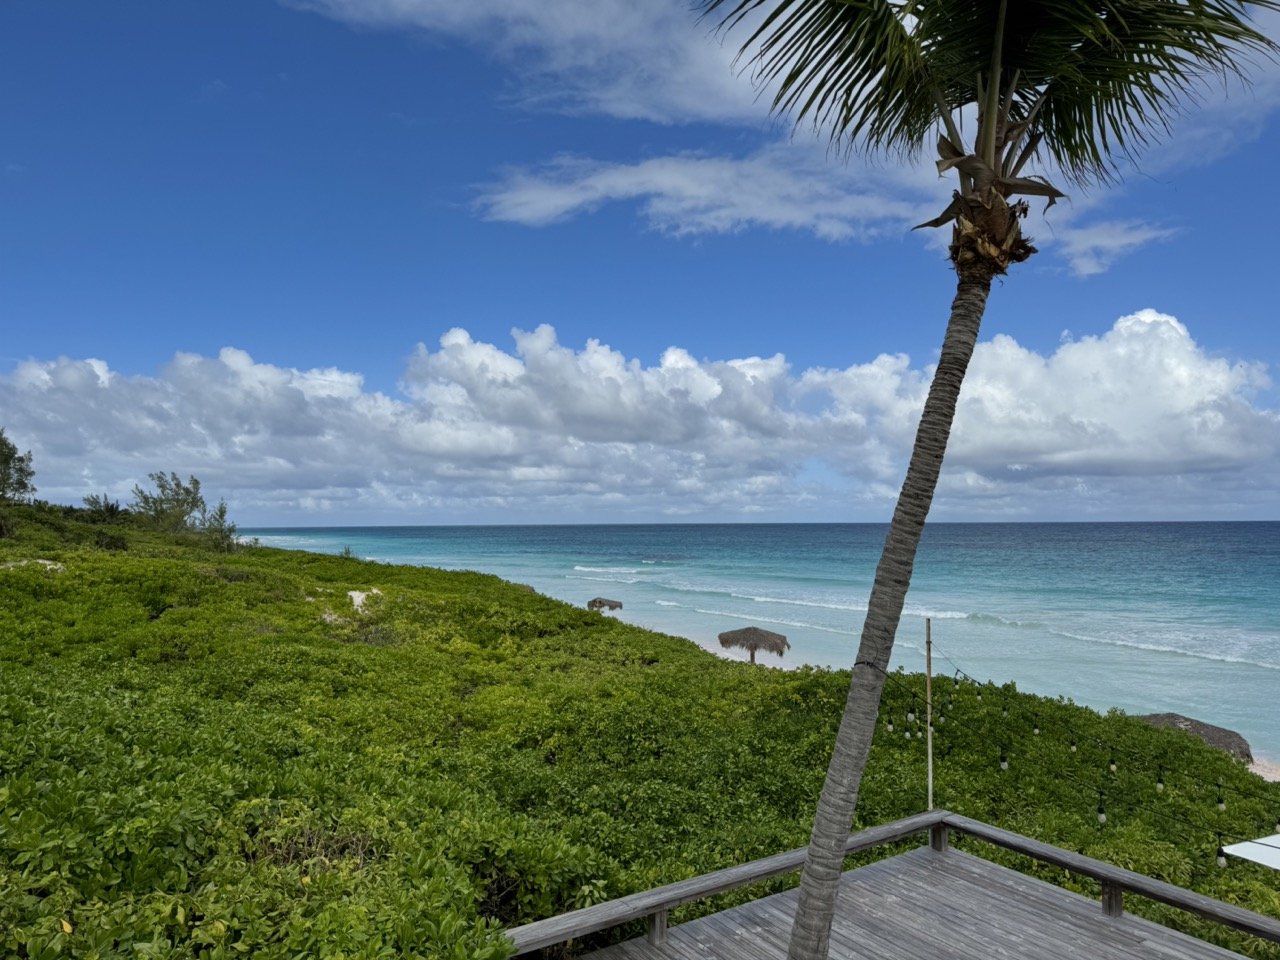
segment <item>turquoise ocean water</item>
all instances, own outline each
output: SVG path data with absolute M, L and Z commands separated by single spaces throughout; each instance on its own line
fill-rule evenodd
M 1103 709 L 1114 706 L 1135 713 L 1173 711 L 1238 730 L 1262 760 L 1280 761 L 1280 523 L 932 524 L 926 530 L 896 645 L 894 663 L 915 671 L 924 669 L 924 617 L 932 618 L 936 674 L 964 673 Z M 850 667 L 886 526 L 874 524 L 626 525 L 267 528 L 240 531 L 270 546 L 336 553 L 347 547 L 363 559 L 490 572 L 580 606 L 596 595 L 623 601 L 622 620 L 683 637 L 724 656 L 746 656 L 719 648 L 717 633 L 752 623 L 785 634 L 793 645 L 785 658 L 763 657 L 769 664 Z

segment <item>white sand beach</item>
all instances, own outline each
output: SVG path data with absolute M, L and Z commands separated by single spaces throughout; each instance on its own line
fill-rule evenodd
M 1269 760 L 1255 760 L 1250 767 L 1251 770 L 1266 780 L 1274 782 L 1280 782 L 1280 762 Z

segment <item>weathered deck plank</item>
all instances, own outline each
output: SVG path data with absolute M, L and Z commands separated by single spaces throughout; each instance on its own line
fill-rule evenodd
M 1239 955 L 1129 914 L 1114 918 L 1105 916 L 1098 902 L 954 849 L 941 853 L 923 847 L 844 874 L 832 937 L 831 960 L 871 956 L 884 960 L 1064 960 L 1228 960 Z M 666 944 L 652 945 L 638 939 L 591 953 L 588 960 L 784 960 L 796 893 L 792 890 L 670 928 Z
M 561 943 L 572 937 L 581 936 L 653 914 L 657 910 L 666 910 L 755 882 L 795 871 L 802 866 L 807 852 L 804 847 L 761 859 L 626 896 L 604 903 L 526 924 L 508 932 L 519 953 Z M 932 829 L 946 815 L 946 811 L 929 811 L 890 823 L 871 827 L 850 835 L 844 848 L 849 853 L 870 849 Z

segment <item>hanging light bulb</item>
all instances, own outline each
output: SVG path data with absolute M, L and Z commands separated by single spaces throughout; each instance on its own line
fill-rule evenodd
M 1277 815 L 1275 826 L 1275 833 L 1280 836 L 1280 815 Z
M 1163 768 L 1161 765 L 1158 769 L 1156 784 L 1156 791 L 1161 794 L 1165 788 L 1165 783 L 1163 773 Z
M 1006 718 L 1008 717 L 1008 709 L 1007 704 L 1002 704 L 1001 715 Z
M 1219 868 L 1225 868 L 1227 865 L 1226 851 L 1222 843 L 1222 833 L 1217 834 L 1218 842 L 1218 846 L 1216 854 L 1216 863 Z
M 1077 752 L 1077 741 L 1073 738 L 1070 742 L 1070 752 L 1075 753 Z
M 911 706 L 907 709 L 906 718 L 910 724 L 915 721 L 915 703 L 916 703 L 914 695 L 913 696 Z
M 916 739 L 920 739 L 923 738 L 923 731 L 918 725 L 915 732 Z
M 940 725 L 945 723 L 945 714 L 940 713 L 937 719 L 937 723 Z
M 891 733 L 894 731 L 894 724 L 892 719 L 889 717 L 886 721 L 887 730 Z
M 1037 716 L 1033 721 L 1033 735 L 1040 736 L 1040 727 Z
M 1226 804 L 1223 792 L 1223 786 L 1220 779 L 1217 784 L 1217 796 L 1216 805 L 1219 812 L 1224 812 L 1226 809 Z
M 1107 816 L 1105 809 L 1103 792 L 1099 789 L 1097 812 L 1096 814 L 1099 825 L 1106 824 Z
M 1002 771 L 1007 770 L 1009 765 L 1007 755 L 1004 749 L 1002 747 L 999 759 L 999 766 Z
M 976 698 L 979 703 L 983 700 L 982 691 L 981 687 L 979 687 L 976 692 Z
M 1110 756 L 1109 761 L 1108 768 L 1110 773 L 1114 774 L 1117 770 L 1117 765 L 1114 753 L 1113 751 Z

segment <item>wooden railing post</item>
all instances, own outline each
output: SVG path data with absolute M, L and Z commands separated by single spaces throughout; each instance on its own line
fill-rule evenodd
M 1119 917 L 1123 915 L 1124 909 L 1124 889 L 1119 885 L 1103 881 L 1102 888 L 1102 906 L 1104 914 L 1109 917 Z
M 646 939 L 649 944 L 658 945 L 666 942 L 668 911 L 664 909 L 650 914 L 646 917 Z
M 949 832 L 947 826 L 942 823 L 936 823 L 930 827 L 929 835 L 930 837 L 930 846 L 934 851 L 943 852 L 947 850 L 949 845 Z

